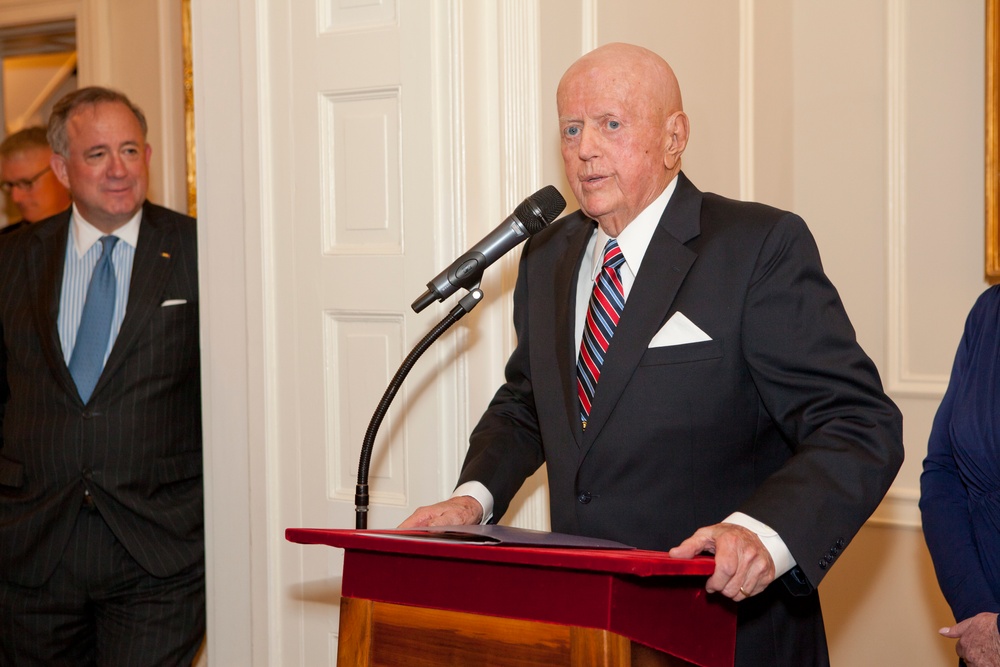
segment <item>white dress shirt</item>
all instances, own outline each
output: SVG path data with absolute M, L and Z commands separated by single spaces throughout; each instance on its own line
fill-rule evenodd
M 70 220 L 57 325 L 66 364 L 71 359 L 91 277 L 102 252 L 98 247 L 100 238 L 106 235 L 83 218 L 74 203 Z M 116 277 L 116 298 L 111 331 L 104 359 L 105 363 L 116 339 L 126 312 L 131 276 L 142 213 L 141 209 L 127 223 L 111 233 L 119 238 L 112 251 L 111 257 Z

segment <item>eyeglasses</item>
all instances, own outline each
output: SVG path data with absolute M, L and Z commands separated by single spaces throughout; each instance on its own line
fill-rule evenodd
M 47 167 L 35 175 L 26 179 L 21 179 L 14 181 L 4 181 L 0 182 L 0 190 L 5 194 L 10 194 L 15 188 L 20 189 L 26 192 L 30 192 L 33 188 L 36 182 L 46 173 L 51 171 L 51 167 Z

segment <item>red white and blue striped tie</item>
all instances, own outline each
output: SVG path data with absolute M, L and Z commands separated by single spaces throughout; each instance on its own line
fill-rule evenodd
M 605 356 L 625 305 L 624 293 L 619 269 L 626 260 L 616 240 L 612 238 L 606 243 L 602 269 L 596 280 L 589 304 L 577 366 L 578 394 L 582 426 L 585 430 Z

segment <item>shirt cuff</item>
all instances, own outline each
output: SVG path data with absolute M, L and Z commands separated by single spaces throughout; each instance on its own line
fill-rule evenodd
M 479 525 L 485 525 L 489 522 L 493 515 L 493 497 L 491 493 L 482 483 L 475 481 L 471 481 L 459 485 L 454 491 L 451 496 L 453 498 L 464 496 L 469 496 L 476 500 L 483 508 L 483 517 Z
M 723 523 L 739 525 L 753 532 L 758 536 L 771 557 L 775 568 L 775 580 L 796 566 L 796 562 L 781 537 L 771 528 L 765 524 L 741 512 L 735 512 L 725 519 Z

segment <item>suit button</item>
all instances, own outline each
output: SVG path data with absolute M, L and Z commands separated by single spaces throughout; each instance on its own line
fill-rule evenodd
M 579 503 L 583 504 L 587 504 L 592 501 L 592 496 L 590 492 L 583 492 L 578 495 L 578 499 Z
M 93 473 L 92 469 L 88 468 L 84 468 L 81 472 L 84 479 L 91 480 L 93 475 Z

